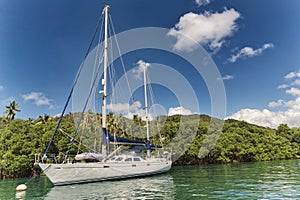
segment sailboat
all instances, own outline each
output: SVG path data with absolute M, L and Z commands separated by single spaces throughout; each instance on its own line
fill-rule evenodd
M 149 136 L 149 124 L 147 96 L 147 79 L 146 72 L 147 66 L 144 67 L 144 91 L 146 118 L 146 141 L 140 140 L 135 140 L 127 138 L 123 138 L 111 135 L 108 130 L 106 121 L 107 115 L 106 111 L 107 109 L 107 77 L 108 37 L 108 12 L 109 6 L 105 6 L 103 11 L 105 23 L 104 34 L 104 70 L 103 68 L 104 76 L 102 83 L 103 89 L 100 93 L 103 95 L 102 110 L 102 154 L 89 152 L 78 154 L 72 162 L 67 158 L 70 148 L 66 152 L 62 163 L 57 163 L 56 159 L 52 162 L 47 161 L 48 159 L 47 155 L 49 148 L 62 119 L 66 106 L 63 111 L 51 139 L 43 156 L 36 155 L 35 162 L 35 166 L 41 169 L 42 171 L 50 180 L 55 186 L 82 183 L 129 178 L 138 177 L 157 174 L 166 172 L 170 170 L 172 163 L 170 153 L 166 151 L 159 155 L 154 156 L 150 153 L 152 149 L 160 148 L 162 147 L 152 144 L 151 144 Z M 119 151 L 121 147 L 120 146 L 110 153 L 108 147 L 111 142 L 115 144 L 129 145 L 136 147 L 135 150 Z M 73 162 L 76 160 L 91 160 L 92 158 L 95 162 Z M 71 140 L 71 145 L 74 140 L 74 136 Z M 70 98 L 70 95 L 66 104 L 67 105 Z M 140 152 L 135 151 L 139 148 Z M 72 87 L 71 94 L 73 89 Z

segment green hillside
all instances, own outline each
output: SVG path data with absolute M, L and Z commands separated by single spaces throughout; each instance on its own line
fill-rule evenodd
M 295 159 L 300 157 L 300 128 L 290 128 L 284 124 L 280 125 L 277 129 L 272 129 L 250 124 L 244 121 L 228 120 L 224 121 L 211 118 L 205 115 L 198 115 L 182 116 L 176 115 L 174 116 L 161 116 L 157 120 L 150 123 L 160 122 L 159 133 L 151 135 L 151 142 L 159 144 L 161 143 L 174 153 L 174 157 L 182 155 L 173 165 L 192 165 L 212 163 L 227 163 L 277 160 L 284 159 Z M 51 118 L 48 114 L 35 119 L 22 120 L 20 119 L 8 120 L 5 118 L 0 118 L 0 179 L 26 177 L 30 176 L 33 170 L 34 154 L 43 153 L 50 139 L 56 125 L 58 118 Z M 56 136 L 52 145 L 49 151 L 57 156 L 59 161 L 62 157 L 64 152 L 67 150 L 70 138 L 75 129 L 74 123 L 72 114 L 65 115 L 61 125 L 61 129 Z M 117 135 L 129 137 L 140 138 L 144 128 L 144 123 L 137 115 L 132 121 L 125 118 L 120 119 L 122 126 L 138 124 L 140 128 L 133 127 L 136 133 L 135 135 L 129 134 L 127 129 L 118 126 L 109 114 L 108 121 L 110 124 L 109 129 Z M 89 120 L 97 120 L 100 126 L 100 115 L 91 114 L 95 119 L 85 115 L 84 121 L 86 119 L 85 127 L 81 127 L 86 133 L 101 132 L 95 127 L 89 127 Z M 69 154 L 74 155 L 79 151 L 75 144 Z M 75 140 L 80 141 L 81 137 L 77 136 Z M 81 151 L 88 150 L 81 146 Z M 217 131 L 222 127 L 222 132 Z M 90 144 L 94 142 L 91 138 Z M 189 149 L 187 145 L 191 142 Z M 185 149 L 189 150 L 182 152 Z

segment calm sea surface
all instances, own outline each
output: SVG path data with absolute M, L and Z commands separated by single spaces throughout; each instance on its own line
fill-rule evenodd
M 229 165 L 214 165 L 183 167 L 173 167 L 171 171 L 165 174 L 143 178 L 122 180 L 63 186 L 53 187 L 49 180 L 45 177 L 36 178 L 29 182 L 27 191 L 22 193 L 16 193 L 15 190 L 18 184 L 27 182 L 30 179 L 24 179 L 0 181 L 0 199 L 26 199 L 30 200 L 43 199 L 64 200 L 87 199 L 188 199 L 286 199 L 300 199 L 300 160 L 292 160 L 290 161 L 262 162 L 258 163 L 233 164 Z

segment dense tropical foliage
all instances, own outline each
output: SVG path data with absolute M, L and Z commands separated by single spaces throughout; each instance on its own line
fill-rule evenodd
M 151 142 L 166 145 L 168 150 L 172 150 L 176 154 L 181 156 L 173 165 L 186 165 L 212 163 L 226 163 L 241 162 L 264 161 L 283 159 L 295 159 L 300 157 L 300 128 L 289 128 L 286 124 L 282 124 L 276 129 L 272 129 L 250 124 L 244 121 L 228 120 L 224 121 L 211 118 L 205 115 L 200 115 L 182 116 L 177 115 L 173 116 L 162 116 L 150 123 L 151 131 L 156 132 L 151 123 L 159 123 L 159 134 L 151 134 Z M 0 179 L 13 178 L 30 176 L 33 170 L 34 156 L 36 154 L 44 152 L 56 125 L 58 118 L 51 118 L 48 114 L 35 119 L 22 120 L 20 119 L 8 120 L 4 117 L 0 118 Z M 81 151 L 86 151 L 87 147 L 80 146 L 82 139 L 87 139 L 89 144 L 94 144 L 97 150 L 96 139 L 100 137 L 98 135 L 101 116 L 88 112 L 84 117 L 78 133 L 75 139 L 77 145 L 73 145 L 69 154 L 74 155 Z M 137 116 L 132 120 L 122 117 L 115 119 L 108 115 L 108 128 L 111 132 L 120 136 L 124 136 L 139 139 L 144 129 L 144 122 Z M 56 155 L 59 162 L 67 148 L 75 129 L 74 120 L 75 115 L 65 115 L 60 128 L 49 151 Z M 84 136 L 82 132 L 89 133 L 95 133 L 93 137 Z M 127 126 L 134 130 L 135 136 L 128 132 Z M 221 133 L 217 131 L 224 122 Z M 185 146 L 190 142 L 190 147 Z M 215 145 L 213 141 L 217 141 Z

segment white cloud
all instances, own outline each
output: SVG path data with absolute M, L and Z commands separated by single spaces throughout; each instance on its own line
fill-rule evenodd
M 285 111 L 271 111 L 267 109 L 263 109 L 262 111 L 257 109 L 243 109 L 232 115 L 226 118 L 230 118 L 238 120 L 244 120 L 249 122 L 250 123 L 272 128 L 277 128 L 279 124 L 287 124 L 291 127 L 300 127 L 300 97 L 299 97 L 294 100 L 293 100 L 286 102 L 282 102 L 282 106 L 283 105 L 289 108 Z M 271 105 L 275 106 L 275 102 L 273 105 L 271 101 Z M 279 103 L 280 105 L 280 102 L 276 102 Z
M 268 107 L 273 108 L 278 107 L 284 105 L 285 101 L 281 99 L 278 99 L 280 100 L 270 102 L 268 105 Z
M 133 116 L 136 115 L 140 116 L 143 120 L 145 120 L 146 114 L 145 110 L 146 109 L 142 108 L 142 105 L 140 101 L 135 101 L 134 103 L 130 105 L 131 104 L 126 103 L 108 104 L 106 108 L 114 113 L 119 114 L 123 114 L 125 118 L 133 119 Z M 149 120 L 152 120 L 152 118 L 149 113 Z
M 286 80 L 287 81 L 291 81 L 291 79 L 294 79 L 294 81 L 288 84 L 282 84 L 277 87 L 279 89 L 283 89 L 293 86 L 300 86 L 300 79 L 296 79 L 296 80 L 293 78 L 300 78 L 300 70 L 296 71 L 294 71 L 289 73 L 284 76 L 284 77 Z
M 233 63 L 237 61 L 240 58 L 247 58 L 257 56 L 262 54 L 266 49 L 272 48 L 275 46 L 271 43 L 267 43 L 262 46 L 263 47 L 256 49 L 251 48 L 253 47 L 245 47 L 240 50 L 237 54 L 231 56 L 228 60 L 228 61 Z
M 278 86 L 277 89 L 284 89 L 290 86 L 286 84 L 282 84 Z
M 225 38 L 231 36 L 235 30 L 236 31 L 238 27 L 235 21 L 240 17 L 240 13 L 233 9 L 229 9 L 231 10 L 226 10 L 221 13 L 211 13 L 207 12 L 203 14 L 198 14 L 190 12 L 182 16 L 177 24 L 167 34 L 174 37 L 177 39 L 175 45 L 173 46 L 174 50 L 181 51 L 191 51 L 197 48 L 199 43 L 203 45 L 208 44 L 211 50 L 215 50 L 220 48 L 225 42 Z
M 290 94 L 294 96 L 300 96 L 300 90 L 296 88 L 292 87 L 291 89 L 287 90 L 286 91 L 287 94 Z
M 60 117 L 61 115 L 61 113 L 60 113 L 53 115 L 53 118 Z
M 143 78 L 144 69 L 145 67 L 148 68 L 151 66 L 150 63 L 148 63 L 142 60 L 140 60 L 135 64 L 137 64 L 137 68 L 133 70 L 133 74 L 134 73 L 136 78 L 141 79 Z
M 109 104 L 107 105 L 107 109 L 112 111 L 113 112 L 119 113 L 121 112 L 136 111 L 140 109 L 141 107 L 141 103 L 138 101 L 135 102 L 131 105 L 127 103 L 121 103 L 113 104 Z
M 197 114 L 192 112 L 192 111 L 185 108 L 181 106 L 180 107 L 170 108 L 169 107 L 168 116 L 177 115 L 186 115 Z
M 300 86 L 300 79 L 296 80 L 290 85 L 293 85 Z
M 21 95 L 22 99 L 26 101 L 33 101 L 34 104 L 38 106 L 49 106 L 50 109 L 53 109 L 57 107 L 53 102 L 53 100 L 46 97 L 43 93 L 37 92 L 32 92 L 30 93 Z
M 195 0 L 195 2 L 199 7 L 203 5 L 207 5 L 207 4 L 211 3 L 211 0 Z
M 4 90 L 4 86 L 0 85 L 0 91 Z
M 271 111 L 267 109 L 263 109 L 262 111 L 257 109 L 251 109 L 247 108 L 241 110 L 226 118 L 227 119 L 245 120 L 246 121 L 250 123 L 251 123 L 267 127 L 276 128 L 279 124 L 287 122 L 288 121 L 283 119 L 289 118 L 282 112 L 271 112 Z
M 222 80 L 232 80 L 234 77 L 231 75 L 226 75 L 222 77 Z
M 284 76 L 286 77 L 283 78 L 287 79 L 291 79 L 296 77 L 300 78 L 300 69 L 297 73 L 297 71 L 295 72 L 291 72 Z
M 287 124 L 291 127 L 300 127 L 300 89 L 295 87 L 289 88 L 292 85 L 298 85 L 298 80 L 291 83 L 279 85 L 277 88 L 283 89 L 290 88 L 285 90 L 285 94 L 290 94 L 293 98 L 292 100 L 286 101 L 282 99 L 276 100 L 278 101 L 273 101 L 269 102 L 268 107 L 271 108 L 277 108 L 276 112 L 268 109 L 264 109 L 262 110 L 246 108 L 239 111 L 226 118 L 230 118 L 238 120 L 244 120 L 256 124 L 263 126 L 274 128 L 283 123 Z M 293 78 L 298 77 L 297 72 L 291 72 L 284 77 L 285 79 L 289 79 Z
M 130 109 L 130 105 L 127 103 L 120 103 L 116 104 L 109 104 L 107 105 L 107 109 L 113 112 L 120 112 L 129 111 Z

